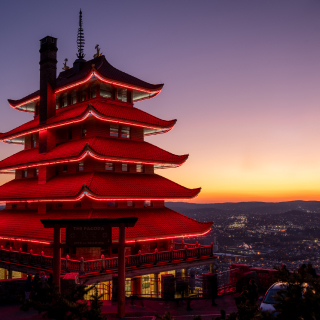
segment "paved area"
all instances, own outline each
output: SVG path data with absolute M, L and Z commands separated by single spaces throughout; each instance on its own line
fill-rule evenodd
M 203 320 L 211 320 L 213 316 L 217 316 L 220 315 L 220 310 L 223 309 L 229 314 L 237 310 L 234 299 L 234 295 L 227 295 L 223 296 L 219 296 L 216 300 L 217 306 L 211 306 L 211 300 L 207 299 L 193 300 L 191 303 L 191 307 L 192 311 L 187 311 L 187 306 L 185 302 L 166 302 L 159 300 L 144 299 L 143 301 L 137 300 L 132 307 L 130 300 L 126 300 L 126 319 L 137 319 L 150 320 L 154 319 L 155 314 L 163 315 L 165 313 L 169 311 L 177 320 L 192 320 L 194 315 L 201 315 Z M 19 305 L 2 305 L 0 308 L 0 320 L 37 320 L 44 319 L 36 311 L 32 309 L 26 312 L 19 309 Z M 109 301 L 105 301 L 102 309 L 103 313 L 107 315 L 108 320 L 113 319 L 118 319 L 116 314 L 117 310 L 117 304 Z

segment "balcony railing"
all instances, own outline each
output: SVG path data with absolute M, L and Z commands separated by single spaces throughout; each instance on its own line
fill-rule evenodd
M 184 242 L 180 243 L 174 243 L 174 249 L 172 246 L 171 250 L 158 252 L 156 248 L 154 253 L 141 253 L 141 251 L 136 255 L 130 255 L 125 257 L 125 267 L 139 267 L 152 264 L 156 265 L 160 263 L 171 263 L 191 259 L 200 259 L 207 256 L 213 256 L 213 245 L 186 244 Z M 80 260 L 71 260 L 67 254 L 66 258 L 61 258 L 61 270 L 68 272 L 78 272 L 82 275 L 91 272 L 103 272 L 118 268 L 118 258 L 106 258 L 103 254 L 100 259 L 92 260 L 84 260 L 84 258 L 80 258 Z M 32 248 L 29 253 L 22 252 L 22 248 L 18 251 L 13 250 L 11 246 L 10 249 L 4 249 L 2 245 L 0 248 L 0 260 L 32 266 L 40 267 L 48 269 L 52 269 L 53 261 L 53 257 L 44 255 L 43 251 L 39 254 L 34 254 Z

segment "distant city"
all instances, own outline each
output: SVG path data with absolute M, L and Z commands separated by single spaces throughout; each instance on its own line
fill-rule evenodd
M 217 254 L 219 258 L 217 262 L 217 271 L 225 271 L 231 263 L 246 263 L 257 267 L 270 268 L 285 263 L 288 269 L 297 270 L 304 263 L 311 263 L 320 275 L 320 201 L 292 201 L 276 203 L 253 202 L 233 203 L 199 204 L 176 202 L 166 203 L 167 207 L 180 212 L 199 221 L 214 221 L 213 228 L 209 234 L 201 238 L 201 243 L 209 244 L 214 241 L 215 236 L 218 244 Z M 198 240 L 194 238 L 187 241 L 190 242 Z

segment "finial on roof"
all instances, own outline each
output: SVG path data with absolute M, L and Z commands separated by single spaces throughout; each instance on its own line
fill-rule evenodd
M 69 69 L 69 65 L 68 67 L 67 64 L 68 59 L 67 58 L 63 61 L 65 61 L 63 65 L 63 69 L 62 67 L 63 70 L 68 70 Z
M 96 55 L 95 53 L 93 57 L 96 58 L 100 57 L 102 54 L 103 53 L 100 53 L 101 48 L 100 50 L 99 45 L 98 43 L 95 47 L 96 51 L 97 49 Z
M 77 37 L 77 41 L 78 53 L 77 55 L 78 59 L 82 59 L 86 56 L 85 55 L 83 52 L 84 45 L 85 43 L 83 30 L 82 25 L 82 12 L 80 8 L 79 17 L 79 25 Z

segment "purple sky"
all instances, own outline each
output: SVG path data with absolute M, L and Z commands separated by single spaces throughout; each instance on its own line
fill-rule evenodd
M 1 48 L 0 99 L 1 105 L 0 132 L 5 132 L 31 119 L 32 115 L 10 109 L 7 98 L 18 99 L 39 88 L 39 40 L 48 34 L 58 38 L 58 71 L 61 71 L 63 60 L 68 57 L 70 66 L 76 57 L 76 41 L 79 8 L 83 10 L 86 60 L 91 59 L 95 51 L 94 46 L 98 43 L 107 60 L 115 67 L 151 83 L 165 82 L 163 92 L 154 99 L 138 103 L 134 105 L 163 119 L 178 119 L 176 127 L 169 133 L 148 138 L 148 141 L 176 154 L 190 153 L 189 161 L 180 168 L 164 170 L 157 172 L 187 187 L 203 187 L 202 194 L 194 201 L 207 202 L 260 200 L 273 201 L 295 199 L 309 199 L 320 200 L 320 154 L 318 144 L 320 133 L 319 85 L 320 81 L 320 2 L 304 0 L 229 1 L 225 0 L 193 1 L 182 0 L 142 1 L 20 1 L 0 2 L 0 32 Z M 0 159 L 5 158 L 22 148 L 2 143 L 0 151 Z M 4 182 L 12 177 L 0 176 L 0 182 Z

